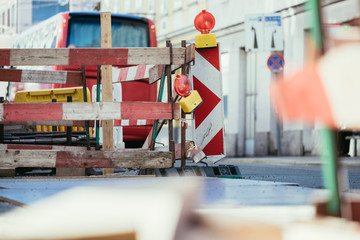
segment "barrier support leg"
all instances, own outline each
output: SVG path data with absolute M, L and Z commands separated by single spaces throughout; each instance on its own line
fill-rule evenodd
M 56 176 L 85 176 L 85 168 L 56 168 Z M 66 140 L 67 138 L 66 145 L 70 146 L 71 144 L 72 146 L 72 128 L 73 127 L 70 126 L 66 127 Z M 72 102 L 72 96 L 67 96 L 67 102 Z
M 96 135 L 96 139 L 95 148 L 96 150 L 100 150 L 100 145 L 99 141 L 100 133 L 100 121 L 98 120 L 95 121 Z M 97 67 L 97 95 L 96 102 L 100 102 L 100 75 L 101 67 L 99 64 Z
M 166 42 L 166 46 L 169 48 L 170 52 L 170 64 L 166 66 L 167 82 L 168 102 L 172 104 L 172 112 L 173 116 L 172 119 L 168 120 L 169 142 L 169 150 L 172 154 L 172 159 L 174 164 L 175 158 L 175 148 L 173 132 L 173 127 L 174 109 L 173 105 L 172 86 L 171 74 L 172 56 L 172 45 L 170 40 L 167 40 Z
M 66 129 L 66 144 L 67 146 L 71 146 L 72 144 L 72 128 L 71 126 L 67 126 Z M 67 96 L 67 102 L 72 102 L 72 96 Z
M 57 130 L 57 126 L 52 126 L 52 132 L 56 132 Z M 57 102 L 57 99 L 52 99 L 52 102 Z
M 15 168 L 0 168 L 0 177 L 15 177 Z M 4 143 L 4 125 L 2 124 L 0 124 L 0 143 Z M 4 97 L 0 97 L 0 103 L 3 103 L 4 101 Z
M 185 167 L 186 163 L 186 151 L 185 147 L 186 135 L 186 123 L 185 125 L 186 116 L 182 109 L 181 110 L 181 167 Z M 185 64 L 183 65 L 182 66 L 181 71 L 183 75 L 187 75 L 188 73 L 187 71 L 188 69 L 186 64 Z M 181 46 L 186 48 L 186 41 L 182 39 Z M 185 58 L 186 60 L 186 56 L 185 54 Z

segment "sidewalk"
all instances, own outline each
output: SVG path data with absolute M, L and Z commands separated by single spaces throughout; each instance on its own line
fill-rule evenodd
M 321 166 L 321 156 L 279 156 L 281 157 L 273 156 L 265 156 L 263 157 L 228 157 L 221 160 L 216 163 L 219 164 L 238 164 L 242 163 L 257 164 L 285 165 L 289 165 L 308 166 L 310 165 L 315 166 Z M 342 166 L 351 167 L 360 167 L 360 157 L 341 157 L 339 159 Z

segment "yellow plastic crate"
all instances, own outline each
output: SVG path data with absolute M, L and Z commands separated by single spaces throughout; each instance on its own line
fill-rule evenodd
M 74 87 L 72 88 L 68 88 L 50 89 L 46 90 L 26 91 L 20 91 L 16 93 L 15 98 L 15 103 L 25 103 L 48 102 L 52 102 L 52 99 L 56 99 L 58 103 L 59 102 L 67 102 L 67 98 L 68 96 L 72 96 L 72 101 L 75 102 L 83 102 L 83 88 L 81 87 Z M 89 89 L 87 89 L 87 98 L 90 103 L 91 101 L 91 97 Z
M 56 99 L 57 102 L 67 102 L 67 97 L 72 95 L 72 102 L 83 102 L 83 87 L 74 87 L 72 88 L 46 89 L 45 90 L 23 91 L 18 91 L 15 95 L 15 100 L 14 98 L 15 103 L 31 103 L 48 102 L 52 102 L 52 99 Z M 37 126 L 37 131 L 42 132 L 46 131 L 51 133 L 52 129 L 52 126 Z M 88 87 L 86 91 L 87 95 L 88 102 L 91 102 L 91 96 Z M 84 128 L 73 127 L 72 131 L 80 131 L 84 130 Z M 65 127 L 61 126 L 57 126 L 57 131 L 65 131 Z M 92 128 L 90 128 L 90 136 L 92 136 Z

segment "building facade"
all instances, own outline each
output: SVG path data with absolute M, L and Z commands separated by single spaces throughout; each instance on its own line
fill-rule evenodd
M 272 52 L 266 51 L 245 51 L 245 16 L 252 14 L 270 14 L 277 13 L 281 15 L 283 32 L 283 55 L 286 63 L 283 73 L 286 76 L 292 72 L 302 68 L 307 61 L 308 35 L 310 27 L 305 0 L 288 0 L 284 1 L 270 0 L 161 0 L 125 0 L 121 1 L 109 0 L 102 0 L 101 5 L 102 10 L 120 13 L 127 13 L 139 15 L 153 19 L 156 25 L 159 46 L 164 46 L 166 39 L 170 39 L 175 43 L 179 43 L 183 39 L 194 43 L 194 36 L 198 34 L 193 25 L 194 18 L 203 8 L 213 14 L 216 20 L 216 25 L 212 32 L 216 33 L 221 52 L 221 66 L 223 85 L 225 121 L 226 151 L 226 156 L 255 156 L 276 155 L 281 148 L 281 155 L 291 155 L 295 156 L 308 155 L 318 155 L 320 146 L 319 134 L 321 127 L 317 122 L 311 126 L 300 123 L 286 122 L 278 124 L 271 104 L 269 87 L 275 76 L 267 67 L 267 60 Z M 326 24 L 340 24 L 350 22 L 359 17 L 360 6 L 358 0 L 321 0 L 323 20 Z
M 75 11 L 94 11 L 100 2 L 99 0 L 2 0 L 0 7 L 0 32 L 4 35 L 14 35 L 20 33 L 24 31 L 35 24 L 51 17 L 56 14 L 60 12 Z

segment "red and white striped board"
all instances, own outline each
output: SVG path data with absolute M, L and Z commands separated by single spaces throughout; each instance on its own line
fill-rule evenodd
M 339 129 L 360 130 L 360 112 L 357 110 L 358 106 L 360 83 L 359 79 L 360 71 L 358 64 L 360 60 L 360 43 L 351 43 L 333 49 L 329 51 L 315 63 L 306 66 L 299 72 L 289 75 L 284 79 L 280 79 L 272 82 L 271 90 L 273 101 L 277 108 L 280 119 L 300 121 L 311 124 L 318 121 L 330 128 Z
M 172 108 L 171 103 L 138 102 L 99 102 L 95 103 L 83 102 L 72 102 L 68 103 L 18 103 L 14 104 L 10 103 L 4 104 L 5 103 L 0 104 L 0 122 L 21 121 L 25 119 L 29 121 L 51 121 L 74 120 L 103 120 L 126 119 L 172 119 Z M 174 104 L 174 115 L 175 119 L 179 119 L 179 104 Z
M 112 82 L 118 82 L 133 81 L 144 80 L 149 78 L 149 69 L 153 67 L 153 65 L 140 65 L 136 66 L 123 68 L 113 67 L 112 70 L 112 75 L 113 79 Z
M 194 129 L 195 127 L 194 138 L 195 144 L 201 148 L 211 162 L 215 162 L 225 157 L 224 144 L 224 114 L 223 107 L 222 84 L 219 55 L 219 46 L 215 48 L 196 49 L 195 56 L 195 64 L 191 66 L 190 77 L 193 84 L 193 88 L 198 91 L 204 102 L 194 111 Z
M 172 152 L 148 151 L 141 151 L 140 153 L 136 150 L 101 151 L 89 150 L 45 150 L 39 149 L 35 152 L 34 149 L 7 149 L 5 150 L 0 150 L 0 167 L 4 168 L 27 167 L 66 168 L 86 168 L 90 167 L 111 168 L 168 168 L 172 166 Z
M 172 58 L 171 60 L 169 48 L 153 48 L 150 47 L 146 48 L 69 48 L 47 49 L 0 49 L 0 66 L 40 66 L 63 65 L 135 65 L 142 64 L 146 65 L 167 64 L 184 64 L 186 48 L 172 48 Z
M 9 69 L 0 69 L 0 81 L 7 82 L 35 83 L 63 84 L 67 84 L 82 85 L 82 73 L 73 71 L 55 71 L 33 70 Z

